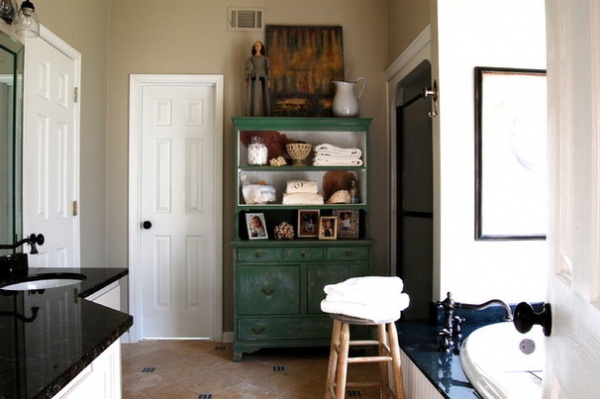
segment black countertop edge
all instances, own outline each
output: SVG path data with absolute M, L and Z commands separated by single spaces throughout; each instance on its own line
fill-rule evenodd
M 123 313 L 125 317 L 122 324 L 118 325 L 112 333 L 99 342 L 90 350 L 83 354 L 81 358 L 56 379 L 49 384 L 32 399 L 44 399 L 53 397 L 58 393 L 74 379 L 80 373 L 125 333 L 133 324 L 133 317 Z
M 101 354 L 123 335 L 133 324 L 133 316 L 84 299 L 127 275 L 128 268 L 93 267 L 91 268 L 30 268 L 26 276 L 30 277 L 41 274 L 58 273 L 78 273 L 86 275 L 86 279 L 79 283 L 68 286 L 39 291 L 37 295 L 29 296 L 26 291 L 2 291 L 1 301 L 20 301 L 24 298 L 48 297 L 51 305 L 57 301 L 65 303 L 79 315 L 63 326 L 59 316 L 49 320 L 57 320 L 40 332 L 40 338 L 33 339 L 44 341 L 57 328 L 64 330 L 76 329 L 78 340 L 70 344 L 70 351 L 79 352 L 63 359 L 56 358 L 56 352 L 61 353 L 59 348 L 49 354 L 51 360 L 46 360 L 45 354 L 40 354 L 41 358 L 37 359 L 37 352 L 30 351 L 36 359 L 33 367 L 41 367 L 39 375 L 48 375 L 42 378 L 29 376 L 23 386 L 18 375 L 10 376 L 16 380 L 10 380 L 6 372 L 0 379 L 4 388 L 8 387 L 9 391 L 0 393 L 0 398 L 12 397 L 40 399 L 53 397 L 66 386 Z M 0 359 L 0 370 L 5 366 L 21 368 L 19 358 Z M 3 318 L 0 327 L 5 332 L 6 323 L 11 323 L 10 319 Z M 48 367 L 53 364 L 59 368 L 52 372 Z M 31 367 L 31 359 L 26 357 L 27 367 Z M 51 308 L 40 309 L 40 315 L 43 311 L 52 312 Z

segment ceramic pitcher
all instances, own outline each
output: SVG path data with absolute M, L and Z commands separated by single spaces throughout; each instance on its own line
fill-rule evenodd
M 331 82 L 335 85 L 336 90 L 332 106 L 333 115 L 337 117 L 357 117 L 359 113 L 359 101 L 366 86 L 366 80 L 362 76 L 353 81 L 344 81 L 334 80 Z M 356 95 L 355 89 L 358 82 L 362 81 L 362 87 L 357 97 Z

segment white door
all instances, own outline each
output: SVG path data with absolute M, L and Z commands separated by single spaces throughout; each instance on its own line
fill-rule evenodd
M 29 265 L 35 267 L 80 267 L 79 236 L 79 219 L 74 204 L 79 198 L 79 106 L 75 98 L 75 88 L 79 85 L 80 71 L 80 54 L 47 30 L 42 28 L 41 37 L 27 40 L 25 44 L 23 144 L 23 232 L 26 237 L 33 233 L 45 235 L 45 243 L 38 248 L 39 255 L 29 256 Z
M 548 0 L 546 4 L 547 10 L 548 63 L 547 67 L 549 104 L 548 110 L 550 179 L 553 216 L 548 237 L 552 249 L 548 295 L 548 301 L 552 307 L 553 320 L 552 333 L 547 344 L 548 351 L 543 398 L 600 398 L 600 234 L 600 2 L 593 0 L 568 1 Z
M 134 341 L 138 338 L 215 338 L 220 316 L 222 225 L 221 212 L 222 166 L 222 118 L 220 86 L 200 75 L 132 75 L 131 137 L 139 140 L 131 145 L 131 151 L 138 151 L 138 160 L 131 185 L 139 187 L 136 195 L 130 197 L 132 207 L 130 233 L 136 236 L 132 244 L 140 243 L 135 259 L 131 258 L 131 269 L 135 269 L 132 285 L 132 294 L 135 298 L 134 316 L 138 327 L 134 334 Z

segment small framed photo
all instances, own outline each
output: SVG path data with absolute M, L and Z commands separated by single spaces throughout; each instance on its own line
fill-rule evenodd
M 266 228 L 265 218 L 263 213 L 247 213 L 246 216 L 246 222 L 249 240 L 262 239 L 268 239 L 268 234 Z
M 338 219 L 338 231 L 337 238 L 350 238 L 355 239 L 359 237 L 359 211 L 355 210 L 334 210 L 334 214 Z
M 297 229 L 299 238 L 318 238 L 319 232 L 319 226 L 320 210 L 298 210 L 298 227 Z
M 333 240 L 337 239 L 338 222 L 338 218 L 335 216 L 321 216 L 319 223 L 319 239 L 328 240 Z

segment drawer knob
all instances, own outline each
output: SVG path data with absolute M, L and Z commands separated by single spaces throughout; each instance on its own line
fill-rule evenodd
M 256 252 L 255 254 L 255 258 L 260 258 L 262 256 L 261 252 Z
M 353 255 L 353 252 L 351 251 L 345 251 L 345 256 L 349 257 Z
M 265 328 L 263 327 L 255 327 L 251 329 L 253 330 L 252 331 L 256 334 L 262 334 L 260 333 L 264 332 Z
M 305 256 L 306 258 L 306 254 L 304 251 L 300 253 L 300 256 L 304 258 Z
M 275 289 L 267 288 L 263 288 L 262 291 L 265 295 L 270 296 L 273 294 L 274 290 Z

